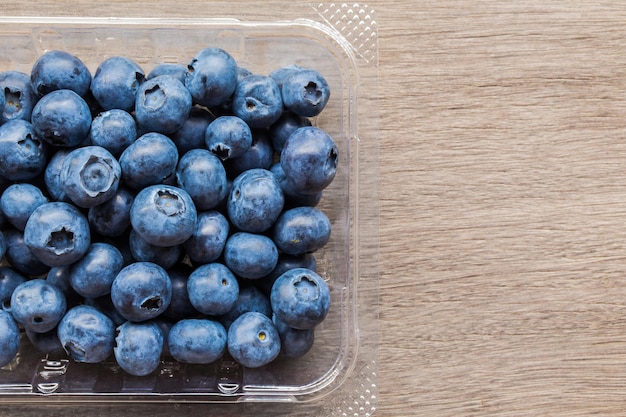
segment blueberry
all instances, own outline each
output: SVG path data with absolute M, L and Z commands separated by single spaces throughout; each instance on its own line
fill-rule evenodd
M 156 246 L 172 246 L 180 244 L 187 240 L 194 232 L 197 219 L 197 212 L 194 204 L 188 193 L 181 188 L 165 185 L 154 185 L 143 189 L 137 195 L 131 207 L 131 224 L 134 230 L 145 240 L 149 243 Z
M 72 205 L 62 202 L 49 202 L 38 207 L 29 218 L 24 231 L 24 240 L 26 245 L 40 261 L 49 266 L 57 266 L 70 264 L 79 260 L 87 251 L 91 242 L 91 236 L 87 218 Z
M 89 306 L 96 308 L 100 312 L 110 319 L 113 322 L 114 326 L 119 326 L 127 321 L 116 309 L 111 299 L 110 295 L 106 295 L 101 297 L 93 298 L 84 298 L 83 304 Z
M 45 278 L 48 283 L 57 287 L 65 295 L 68 306 L 79 297 L 78 295 L 71 286 L 70 279 L 71 265 L 64 265 L 50 268 L 47 273 Z
M 272 309 L 277 318 L 293 329 L 312 329 L 323 321 L 327 314 L 330 306 L 330 290 L 327 283 L 316 273 L 306 268 L 295 268 L 284 273 L 276 280 L 272 288 L 270 299 Z
M 26 282 L 26 278 L 21 274 L 14 269 L 8 266 L 0 266 L 0 304 L 5 310 L 9 311 L 11 307 L 11 297 L 16 287 L 22 283 Z
M 305 117 L 297 115 L 290 111 L 284 111 L 280 118 L 270 127 L 270 136 L 273 147 L 276 152 L 280 153 L 285 143 L 291 134 L 297 129 L 301 127 L 311 126 L 311 123 L 309 119 Z
M 166 310 L 171 300 L 172 292 L 172 284 L 166 270 L 156 264 L 148 262 L 136 262 L 125 267 L 119 272 L 113 282 L 111 289 L 111 298 L 117 311 L 128 320 L 137 322 L 144 321 L 157 317 Z
M 235 90 L 232 105 L 232 110 L 234 114 L 242 119 L 252 128 L 260 128 L 269 127 L 279 119 L 283 110 L 283 102 L 280 90 L 276 82 L 270 76 L 256 75 L 251 75 L 239 81 Z
M 72 265 L 70 273 L 70 283 L 73 289 L 83 297 L 92 298 L 103 296 L 110 293 L 112 283 L 116 276 L 123 267 L 123 257 L 121 253 L 114 245 L 98 242 L 90 245 L 88 250 L 82 259 Z
M 177 264 L 181 257 L 181 249 L 180 245 L 166 246 L 156 246 L 149 243 L 140 236 L 135 230 L 131 230 L 129 236 L 129 246 L 132 256 L 135 261 L 148 262 L 152 262 L 166 269 L 170 268 Z
M 226 160 L 230 158 L 236 158 L 243 155 L 249 148 L 252 143 L 252 133 L 249 126 L 239 117 L 227 115 L 218 117 L 208 125 L 205 134 L 205 144 L 208 149 L 222 160 Z
M 187 68 L 185 65 L 174 63 L 161 63 L 154 67 L 149 73 L 146 78 L 149 80 L 158 76 L 167 75 L 172 76 L 179 80 L 182 83 L 184 83 Z
M 205 149 L 194 149 L 184 154 L 178 164 L 176 175 L 178 186 L 188 192 L 195 204 L 198 210 L 208 210 L 214 208 L 225 199 L 228 189 L 226 172 L 222 163 L 218 157 Z
M 135 141 L 137 137 L 137 128 L 135 120 L 132 115 L 123 110 L 117 109 L 112 109 L 98 114 L 92 121 L 90 131 L 91 144 L 103 147 L 116 157 L 119 157 L 123 151 Z
M 253 233 L 260 233 L 269 229 L 274 223 L 282 211 L 284 203 L 284 198 L 282 190 L 275 177 L 270 171 L 258 168 L 245 171 L 234 179 L 227 203 L 227 211 L 230 221 L 240 230 Z
M 99 146 L 86 146 L 74 150 L 65 156 L 61 169 L 60 176 L 65 194 L 76 206 L 87 208 L 97 206 L 111 199 L 116 193 L 119 186 L 121 175 L 121 168 L 118 162 L 110 152 Z
M 300 116 L 311 117 L 317 116 L 325 108 L 330 96 L 330 89 L 327 82 L 319 72 L 311 69 L 301 69 L 289 72 L 283 80 L 281 86 L 281 92 L 284 105 L 287 109 Z
M 135 105 L 135 116 L 141 129 L 145 131 L 152 131 L 167 134 L 173 133 L 181 127 L 189 115 L 192 104 L 192 98 L 186 87 L 177 79 L 168 75 L 164 75 L 152 78 L 141 85 L 137 93 Z
M 276 245 L 281 251 L 291 255 L 300 255 L 316 251 L 326 245 L 330 237 L 331 229 L 331 224 L 324 212 L 314 207 L 303 206 L 290 209 L 283 212 L 275 223 L 273 231 L 273 238 Z
M 168 337 L 168 343 L 169 351 L 172 357 L 182 363 L 207 364 L 214 362 L 222 356 L 226 350 L 227 336 L 226 331 L 222 325 L 216 321 L 205 319 L 185 319 L 177 322 L 170 330 Z
M 30 277 L 36 276 L 47 273 L 50 267 L 40 261 L 27 246 L 24 240 L 24 233 L 16 229 L 7 229 L 3 231 L 7 244 L 6 258 L 9 263 L 14 269 L 23 274 Z
M 39 333 L 44 333 L 54 329 L 65 314 L 67 305 L 65 297 L 60 289 L 43 279 L 32 279 L 18 285 L 13 292 L 10 303 L 11 305 L 10 311 L 14 319 L 26 329 Z
M 73 359 L 78 362 L 95 363 L 101 362 L 108 358 L 113 352 L 114 339 L 115 335 L 115 327 L 113 321 L 103 313 L 91 306 L 85 305 L 79 305 L 68 310 L 60 322 L 57 329 L 58 338 L 67 354 Z
M 257 168 L 268 169 L 272 166 L 274 159 L 274 150 L 270 140 L 269 135 L 266 129 L 252 129 L 252 141 L 251 145 L 245 153 L 239 157 L 227 160 L 228 171 L 234 176 L 238 175 L 247 170 Z
M 190 150 L 205 147 L 205 133 L 208 126 L 215 118 L 209 111 L 201 107 L 192 107 L 190 111 L 189 115 L 180 128 L 169 136 L 175 144 L 178 149 L 179 154 L 183 155 Z
M 227 328 L 240 316 L 245 313 L 254 311 L 262 314 L 268 317 L 272 316 L 271 304 L 268 297 L 264 294 L 255 286 L 245 286 L 239 288 L 239 294 L 236 301 L 228 312 L 220 316 L 220 322 Z
M 229 223 L 225 216 L 216 210 L 212 210 L 198 213 L 197 220 L 194 231 L 191 237 L 182 244 L 185 252 L 192 262 L 199 264 L 203 264 L 212 262 L 219 258 L 222 253 L 229 234 Z
M 138 190 L 147 186 L 161 183 L 174 174 L 176 169 L 179 155 L 175 144 L 166 136 L 160 133 L 154 132 L 149 132 L 139 137 L 138 139 L 125 149 L 119 158 L 124 183 L 127 187 Z
M 7 241 L 5 237 L 3 232 L 0 231 L 0 259 L 1 261 L 4 257 L 6 253 L 7 249 Z
M 227 266 L 236 274 L 244 278 L 253 279 L 258 279 L 270 273 L 276 265 L 278 258 L 278 253 L 275 243 L 268 237 L 263 235 L 244 232 L 237 232 L 230 237 L 227 241 L 224 250 L 224 259 Z
M 0 176 L 12 181 L 20 181 L 33 179 L 44 171 L 46 162 L 46 153 L 44 145 L 38 138 L 30 122 L 19 119 L 9 121 L 0 126 L 0 162 Z
M 0 115 L 0 121 L 4 123 L 10 120 L 19 119 L 30 121 L 33 108 L 37 100 L 37 96 L 32 87 L 29 75 L 18 71 L 5 71 L 0 73 L 0 94 L 4 94 L 4 106 Z
M 86 65 L 76 56 L 65 51 L 57 50 L 52 50 L 46 52 L 36 60 L 31 70 L 30 79 L 34 90 L 41 96 L 56 90 L 65 89 L 72 90 L 82 97 L 88 93 L 91 82 L 91 75 Z
M 189 64 L 185 76 L 185 84 L 192 96 L 194 101 L 203 106 L 210 107 L 217 106 L 228 100 L 233 93 L 237 83 L 237 64 L 230 54 L 223 50 L 218 48 L 206 48 L 197 52 Z
M 114 354 L 117 362 L 123 370 L 132 375 L 137 376 L 144 376 L 149 374 L 156 370 L 159 365 L 163 347 L 164 340 L 163 335 L 158 325 L 152 322 L 140 323 L 126 322 L 116 329 L 117 333 L 115 340 Z
M 52 145 L 63 147 L 72 147 L 78 145 L 86 139 L 89 133 L 92 120 L 90 108 L 82 97 L 71 90 L 56 90 L 42 97 L 33 108 L 31 120 L 34 132 L 43 140 Z
M 190 303 L 201 313 L 215 316 L 224 314 L 231 310 L 238 298 L 239 294 L 239 287 L 237 279 L 227 267 L 219 263 L 209 263 L 196 268 L 189 277 L 187 287 Z
M 130 212 L 134 196 L 129 190 L 123 187 L 118 187 L 117 191 L 110 199 L 99 205 L 90 208 L 88 212 L 88 221 L 93 230 L 103 236 L 112 237 L 117 237 L 122 235 L 130 226 Z
M 20 343 L 20 331 L 17 324 L 9 313 L 0 310 L 0 367 L 3 367 L 13 360 L 19 351 Z
M 335 177 L 338 157 L 338 150 L 334 141 L 326 132 L 316 127 L 302 127 L 295 130 L 290 136 L 286 142 L 281 153 L 280 162 L 284 172 L 295 192 L 306 194 L 312 194 L 321 191 L 329 185 Z
M 232 323 L 228 330 L 227 347 L 229 352 L 234 359 L 245 367 L 256 368 L 263 366 L 271 362 L 279 355 L 281 347 L 280 337 L 271 319 L 264 315 L 256 312 L 249 312 L 243 314 Z
M 95 99 L 104 110 L 119 109 L 130 112 L 134 109 L 135 99 L 139 87 L 145 80 L 145 74 L 139 65 L 131 59 L 121 56 L 113 56 L 102 61 L 95 72 L 90 89 Z
M 48 200 L 39 188 L 29 183 L 18 183 L 10 186 L 4 191 L 0 197 L 0 208 L 5 217 L 10 224 L 17 229 L 23 231 L 27 221 L 34 210 L 41 205 L 48 202 Z
M 314 343 L 314 329 L 295 329 L 288 326 L 274 315 L 272 320 L 279 334 L 281 342 L 281 352 L 285 357 L 292 358 L 298 358 L 304 356 L 312 347 Z
M 61 170 L 65 157 L 73 150 L 68 148 L 59 148 L 53 155 L 45 169 L 44 176 L 44 181 L 46 189 L 52 200 L 56 201 L 71 202 L 71 201 L 64 191 L 64 185 L 61 179 Z
M 198 315 L 198 311 L 194 307 L 189 298 L 188 285 L 188 281 L 191 271 L 186 265 L 178 265 L 167 270 L 167 271 L 172 283 L 172 295 L 170 303 L 167 309 L 164 311 L 163 316 L 172 320 L 179 320 Z

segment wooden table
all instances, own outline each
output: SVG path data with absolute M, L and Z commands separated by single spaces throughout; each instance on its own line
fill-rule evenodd
M 626 5 L 617 1 L 593 0 L 455 1 L 370 1 L 377 13 L 380 74 L 380 335 L 377 416 L 571 416 L 626 415 Z M 41 13 L 121 15 L 138 13 L 146 4 L 65 0 L 37 6 Z M 163 406 L 165 414 L 208 415 L 206 409 Z M 209 16 L 214 12 L 207 1 L 203 8 L 184 2 L 176 6 Z M 161 15 L 173 9 L 164 2 L 153 2 L 148 14 Z M 123 407 L 130 416 L 156 415 L 139 407 Z M 268 11 L 280 2 L 259 2 L 258 7 Z M 96 415 L 107 415 L 112 409 L 89 411 Z

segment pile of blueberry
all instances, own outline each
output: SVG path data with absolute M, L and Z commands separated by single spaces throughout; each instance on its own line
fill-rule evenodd
M 258 75 L 238 66 L 231 55 L 218 47 L 200 50 L 188 64 L 159 64 L 147 76 L 137 63 L 124 56 L 114 56 L 102 61 L 93 75 L 79 58 L 65 51 L 48 51 L 36 61 L 30 74 L 14 71 L 0 72 L 0 260 L 0 366 L 10 363 L 20 348 L 21 332 L 41 353 L 67 355 L 78 362 L 95 363 L 114 357 L 121 368 L 132 375 L 146 375 L 156 370 L 164 355 L 184 363 L 208 364 L 227 354 L 245 367 L 261 367 L 279 356 L 298 357 L 310 351 L 316 326 L 324 320 L 331 304 L 329 286 L 317 273 L 313 253 L 327 244 L 332 227 L 327 215 L 316 207 L 337 170 L 338 150 L 332 138 L 309 120 L 320 113 L 329 99 L 329 86 L 319 71 L 294 65 L 282 67 L 267 75 Z

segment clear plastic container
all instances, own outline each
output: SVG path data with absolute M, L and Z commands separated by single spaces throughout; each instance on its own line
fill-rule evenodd
M 184 365 L 164 357 L 158 371 L 146 377 L 134 377 L 121 370 L 113 360 L 100 364 L 79 364 L 65 357 L 45 357 L 24 341 L 16 359 L 0 370 L 0 403 L 28 404 L 102 402 L 140 402 L 261 403 L 268 407 L 273 403 L 313 407 L 319 415 L 370 415 L 375 408 L 378 331 L 378 115 L 376 104 L 378 85 L 376 16 L 370 7 L 357 4 L 313 4 L 260 14 L 252 12 L 256 6 L 237 3 L 211 6 L 220 16 L 203 18 L 174 15 L 170 17 L 38 17 L 30 10 L 17 10 L 14 16 L 0 16 L 0 71 L 16 70 L 28 73 L 35 60 L 47 50 L 62 49 L 77 55 L 93 72 L 101 60 L 114 55 L 125 55 L 139 63 L 147 74 L 157 64 L 167 62 L 187 64 L 195 53 L 203 47 L 216 46 L 227 50 L 240 65 L 255 73 L 266 74 L 280 67 L 292 64 L 318 69 L 330 83 L 331 97 L 326 109 L 312 121 L 331 135 L 339 147 L 339 167 L 334 181 L 326 191 L 319 206 L 329 217 L 333 226 L 331 239 L 324 249 L 315 254 L 319 273 L 330 284 L 332 303 L 329 315 L 316 330 L 314 348 L 300 359 L 279 359 L 261 369 L 247 369 L 225 358 L 210 365 Z

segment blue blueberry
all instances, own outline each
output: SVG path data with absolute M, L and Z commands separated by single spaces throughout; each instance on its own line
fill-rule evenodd
M 107 359 L 113 352 L 115 333 L 115 327 L 113 321 L 103 313 L 94 307 L 86 305 L 79 305 L 69 309 L 58 325 L 57 332 L 58 338 L 67 354 L 77 362 L 92 363 L 98 363 Z
M 34 131 L 41 139 L 54 146 L 67 147 L 77 146 L 87 138 L 92 120 L 90 108 L 83 98 L 71 90 L 56 90 L 42 97 L 34 106 L 31 119 Z
M 0 197 L 0 208 L 6 219 L 12 226 L 19 230 L 23 231 L 27 221 L 34 210 L 41 205 L 48 202 L 48 200 L 37 186 L 29 183 L 18 183 L 10 186 L 4 191 Z
M 296 268 L 287 271 L 276 280 L 272 288 L 270 299 L 272 309 L 277 318 L 288 326 L 295 329 L 312 329 L 321 323 L 328 313 L 331 301 L 329 285 L 316 273 L 309 269 L 303 268 Z
M 312 69 L 301 69 L 290 71 L 282 81 L 281 88 L 281 94 L 285 108 L 300 116 L 309 117 L 317 116 L 325 108 L 330 96 L 330 89 L 328 84 L 324 77 L 318 72 Z
M 208 125 L 205 134 L 205 142 L 207 149 L 223 160 L 240 157 L 249 149 L 252 143 L 252 133 L 249 126 L 239 117 L 226 115 L 218 117 Z
M 117 160 L 109 151 L 99 146 L 86 146 L 74 150 L 65 157 L 61 168 L 60 179 L 62 181 L 65 194 L 76 206 L 88 208 L 102 204 L 115 196 L 121 179 L 121 167 Z
M 67 305 L 65 297 L 60 289 L 44 280 L 39 278 L 26 281 L 18 285 L 12 293 L 10 304 L 10 311 L 14 319 L 26 329 L 39 333 L 44 333 L 54 329 L 65 314 Z
M 164 311 L 163 316 L 169 319 L 176 321 L 198 315 L 198 311 L 194 307 L 189 298 L 188 285 L 188 280 L 192 269 L 183 264 L 180 264 L 167 270 L 168 274 L 170 277 L 172 285 L 172 295 L 170 303 L 167 309 Z
M 234 114 L 242 119 L 252 128 L 260 128 L 269 127 L 279 119 L 283 110 L 283 101 L 280 90 L 276 82 L 271 77 L 262 75 L 251 75 L 239 81 L 235 90 L 232 103 L 232 110 Z
M 71 202 L 71 201 L 64 191 L 64 186 L 61 180 L 61 170 L 65 157 L 73 150 L 69 148 L 58 148 L 46 166 L 44 173 L 44 182 L 47 191 L 53 201 Z
M 270 140 L 269 135 L 266 129 L 252 129 L 252 141 L 251 145 L 245 153 L 239 157 L 227 160 L 225 162 L 231 175 L 236 176 L 247 170 L 256 168 L 267 169 L 269 170 L 273 163 L 274 159 L 274 150 Z
M 49 266 L 57 266 L 71 264 L 82 258 L 87 251 L 91 242 L 90 230 L 87 218 L 76 208 L 68 203 L 60 202 L 49 202 L 38 207 L 29 218 L 24 231 L 24 242 L 30 250 L 40 261 Z
M 140 85 L 145 81 L 145 75 L 142 69 L 137 63 L 130 59 L 122 56 L 113 56 L 102 61 L 96 70 L 90 88 L 92 94 L 95 99 L 104 110 L 119 109 L 129 112 L 134 111 L 135 97 Z
M 275 243 L 268 237 L 263 235 L 244 232 L 237 232 L 230 237 L 227 241 L 224 250 L 224 260 L 226 265 L 237 275 L 244 278 L 253 279 L 258 279 L 270 273 L 274 268 L 278 260 L 278 253 Z
M 120 251 L 114 246 L 107 243 L 98 242 L 90 245 L 89 249 L 83 257 L 71 266 L 70 275 L 70 283 L 73 289 L 82 296 L 88 298 L 96 298 L 110 293 L 113 281 L 123 266 L 123 257 Z
M 227 267 L 219 263 L 210 263 L 197 267 L 190 275 L 187 284 L 188 295 L 191 303 L 195 309 L 204 314 L 215 316 L 225 314 L 232 309 L 239 296 L 239 287 L 237 279 Z
M 194 231 L 191 237 L 183 243 L 183 247 L 187 255 L 192 262 L 198 264 L 203 264 L 215 261 L 219 258 L 222 253 L 229 234 L 229 223 L 225 216 L 218 211 L 213 210 L 198 213 L 197 220 Z
M 309 119 L 305 117 L 297 115 L 290 111 L 284 111 L 280 118 L 271 126 L 269 131 L 271 140 L 274 150 L 278 153 L 280 153 L 290 135 L 297 129 L 301 127 L 311 126 L 311 123 Z
M 170 278 L 166 270 L 156 264 L 148 262 L 136 262 L 125 267 L 119 272 L 113 282 L 111 289 L 111 299 L 116 310 L 129 321 L 142 322 L 157 317 L 166 310 L 171 300 L 172 292 L 172 286 Z
M 38 99 L 36 94 L 32 87 L 29 74 L 17 71 L 5 71 L 0 73 L 0 94 L 4 94 L 4 105 L 0 117 L 0 122 L 4 123 L 10 120 L 17 119 L 21 119 L 26 121 L 30 121 L 33 108 Z
M 20 331 L 18 326 L 11 315 L 7 312 L 0 310 L 0 367 L 3 367 L 12 361 L 18 353 L 20 345 Z
M 109 294 L 95 298 L 84 298 L 82 304 L 96 308 L 100 312 L 110 319 L 113 322 L 114 326 L 119 326 L 127 321 L 116 309 L 113 303 Z
M 294 71 L 298 71 L 303 70 L 303 67 L 295 64 L 291 64 L 286 66 L 278 68 L 272 71 L 269 76 L 275 80 L 279 87 L 282 87 L 282 85 L 285 81 Z
M 138 193 L 131 207 L 131 224 L 134 230 L 145 240 L 149 243 L 156 246 L 172 246 L 181 244 L 194 234 L 197 217 L 197 212 L 194 204 L 188 193 L 181 188 L 165 185 L 153 185 L 145 188 Z
M 169 269 L 178 263 L 181 257 L 181 249 L 180 245 L 166 246 L 156 246 L 149 243 L 145 240 L 133 229 L 130 231 L 129 238 L 129 246 L 132 257 L 135 261 L 148 262 L 152 262 L 166 269 Z
M 310 351 L 314 343 L 314 328 L 308 329 L 295 329 L 288 326 L 275 315 L 274 314 L 272 320 L 279 334 L 281 342 L 281 352 L 285 357 L 292 358 L 298 358 L 303 356 Z
M 295 192 L 306 194 L 313 194 L 321 191 L 329 185 L 335 177 L 338 160 L 338 150 L 334 141 L 326 132 L 316 127 L 303 127 L 295 130 L 285 144 L 281 153 L 280 162 L 284 172 Z
M 57 50 L 52 50 L 46 52 L 36 60 L 31 70 L 30 79 L 34 90 L 41 96 L 56 90 L 65 89 L 72 90 L 81 96 L 85 96 L 88 93 L 91 82 L 91 74 L 88 68 L 79 58 L 72 54 L 65 51 Z
M 132 375 L 137 376 L 144 376 L 149 374 L 156 370 L 160 363 L 160 359 L 163 349 L 164 340 L 163 335 L 158 325 L 152 322 L 140 323 L 126 322 L 116 329 L 117 334 L 115 340 L 114 354 L 117 362 L 123 370 Z
M 12 181 L 21 181 L 33 179 L 44 171 L 46 163 L 46 151 L 44 145 L 38 138 L 30 122 L 20 119 L 9 121 L 0 126 L 0 163 L 0 176 Z
M 171 356 L 178 361 L 183 363 L 204 364 L 208 364 L 214 362 L 222 356 L 226 350 L 227 337 L 227 333 L 223 326 L 218 322 L 206 319 L 185 319 L 177 322 L 170 330 L 168 337 L 168 345 Z
M 39 260 L 28 247 L 25 242 L 23 232 L 12 228 L 3 231 L 7 244 L 7 250 L 5 256 L 10 265 L 19 272 L 29 277 L 35 277 L 47 273 L 50 268 Z
M 129 146 L 125 149 L 119 158 L 124 183 L 127 187 L 138 190 L 147 186 L 162 183 L 174 174 L 177 166 L 179 156 L 175 144 L 166 136 L 160 133 L 154 132 L 150 132 L 144 134 L 138 138 Z
M 185 84 L 193 98 L 194 102 L 206 107 L 211 107 L 218 106 L 228 100 L 233 93 L 237 84 L 237 64 L 231 55 L 227 52 L 218 48 L 206 48 L 197 52 L 189 64 L 185 76 Z
M 149 80 L 158 76 L 167 75 L 172 76 L 179 80 L 182 83 L 184 83 L 187 68 L 184 64 L 170 63 L 162 63 L 155 66 L 149 73 L 146 78 Z
M 192 98 L 186 87 L 177 79 L 168 75 L 162 75 L 148 80 L 141 85 L 137 93 L 135 105 L 135 116 L 140 128 L 144 131 L 151 131 L 166 134 L 171 134 L 178 130 L 183 124 L 189 115 L 192 104 Z
M 7 249 L 7 241 L 5 237 L 3 232 L 0 231 L 0 259 L 1 261 L 4 257 L 6 253 Z
M 26 277 L 25 277 L 13 268 L 8 266 L 0 266 L 0 306 L 8 311 L 11 309 L 11 297 L 16 287 L 26 281 Z
M 205 133 L 208 126 L 215 118 L 208 110 L 202 107 L 192 107 L 190 111 L 189 115 L 180 128 L 169 136 L 178 148 L 179 155 L 183 155 L 192 149 L 203 148 L 205 147 Z
M 114 157 L 119 157 L 123 151 L 137 139 L 137 128 L 135 120 L 132 115 L 123 110 L 117 109 L 113 109 L 99 113 L 92 121 L 90 131 L 90 138 L 93 145 L 101 146 L 109 151 Z
M 285 209 L 298 207 L 299 206 L 307 206 L 314 207 L 318 205 L 323 196 L 323 190 L 316 193 L 309 193 L 305 194 L 295 191 L 289 180 L 285 174 L 280 162 L 276 162 L 271 166 L 270 171 L 273 173 L 283 192 L 285 200 Z
M 214 208 L 225 199 L 228 190 L 226 172 L 220 159 L 212 153 L 205 149 L 193 149 L 183 155 L 178 164 L 176 175 L 178 186 L 186 191 L 190 195 L 198 210 L 208 210 Z
M 276 328 L 270 318 L 262 314 L 255 312 L 247 312 L 236 319 L 228 329 L 227 346 L 229 352 L 234 359 L 243 366 L 251 368 L 257 368 L 270 363 L 277 357 L 281 349 L 280 337 Z
M 239 230 L 252 233 L 260 233 L 269 229 L 274 223 L 282 211 L 284 203 L 284 198 L 282 190 L 275 177 L 270 171 L 258 168 L 245 171 L 234 179 L 227 203 L 227 212 L 230 220 Z
M 99 205 L 90 208 L 88 212 L 88 220 L 91 227 L 94 231 L 103 236 L 110 237 L 117 237 L 122 235 L 130 226 L 130 212 L 134 197 L 133 193 L 124 187 L 118 187 L 117 191 L 110 199 Z
M 290 209 L 283 212 L 275 223 L 273 231 L 273 238 L 276 245 L 281 251 L 291 255 L 300 255 L 313 252 L 324 247 L 330 238 L 331 230 L 331 225 L 330 221 L 323 211 L 313 207 L 303 206 Z
M 61 266 L 53 267 L 48 270 L 45 278 L 48 283 L 57 287 L 65 295 L 68 306 L 73 305 L 72 303 L 80 298 L 82 299 L 74 290 L 71 286 L 70 279 L 71 265 L 65 265 Z
M 237 299 L 229 311 L 221 316 L 220 317 L 220 322 L 227 328 L 241 315 L 247 312 L 257 312 L 271 318 L 272 313 L 271 304 L 269 298 L 264 294 L 255 286 L 240 286 L 239 293 Z

